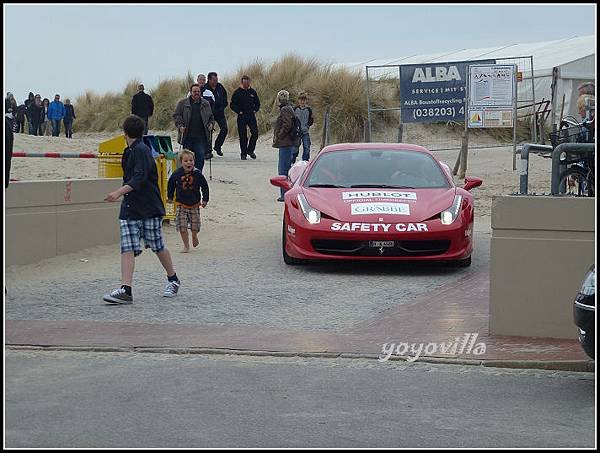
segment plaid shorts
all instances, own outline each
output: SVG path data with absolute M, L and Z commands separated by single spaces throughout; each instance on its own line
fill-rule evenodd
M 155 217 L 155 218 L 136 220 L 120 220 L 121 253 L 133 251 L 135 256 L 142 254 L 141 239 L 144 238 L 145 248 L 151 248 L 153 252 L 161 252 L 165 247 L 162 235 L 162 217 Z
M 183 231 L 189 228 L 193 232 L 199 232 L 201 224 L 200 209 L 199 207 L 193 208 L 188 208 L 184 206 L 178 205 L 176 214 L 175 223 L 176 229 L 179 231 Z

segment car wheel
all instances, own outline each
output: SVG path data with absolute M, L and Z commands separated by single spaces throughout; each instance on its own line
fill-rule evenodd
M 465 259 L 453 261 L 453 266 L 461 268 L 468 267 L 471 265 L 471 260 L 472 262 L 471 256 L 470 256 L 466 258 Z
M 593 331 L 588 331 L 584 333 L 579 332 L 579 341 L 583 349 L 588 356 L 593 359 L 595 355 L 595 351 L 594 338 L 595 336 Z
M 283 223 L 282 234 L 282 253 L 285 264 L 290 265 L 297 265 L 304 264 L 306 260 L 299 259 L 292 257 L 286 253 L 285 246 L 286 248 L 286 235 L 287 225 L 284 219 Z

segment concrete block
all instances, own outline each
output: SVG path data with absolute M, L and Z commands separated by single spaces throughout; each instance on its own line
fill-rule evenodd
M 572 305 L 586 271 L 595 259 L 595 198 L 506 196 L 494 198 L 492 209 L 492 228 L 490 278 L 490 334 L 499 335 L 577 339 L 577 329 L 573 322 Z

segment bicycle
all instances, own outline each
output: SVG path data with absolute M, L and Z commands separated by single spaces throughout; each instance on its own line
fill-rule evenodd
M 566 195 L 595 197 L 595 180 L 594 163 L 589 154 L 583 159 L 579 159 L 569 167 L 561 174 L 559 182 L 559 187 L 565 187 L 565 193 Z
M 560 156 L 561 164 L 567 168 L 559 175 L 559 187 L 566 195 L 577 196 L 584 196 L 595 197 L 595 180 L 594 157 L 595 153 L 589 153 L 582 156 L 579 155 L 571 156 L 564 152 Z M 580 123 L 572 117 L 567 117 L 560 123 L 560 127 L 557 132 L 550 134 L 550 138 L 553 148 L 563 143 L 594 143 L 594 120 L 589 121 L 585 120 Z

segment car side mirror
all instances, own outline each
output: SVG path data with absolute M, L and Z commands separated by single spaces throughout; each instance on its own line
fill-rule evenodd
M 291 184 L 287 176 L 279 175 L 280 176 L 273 177 L 270 179 L 270 183 L 275 186 L 283 188 L 285 190 L 290 190 L 291 188 Z
M 463 188 L 468 191 L 469 191 L 474 188 L 481 186 L 483 182 L 482 179 L 474 177 L 465 177 L 465 184 Z
M 293 184 L 298 178 L 302 176 L 308 165 L 308 161 L 299 161 L 292 166 L 288 172 L 288 176 L 291 183 Z

